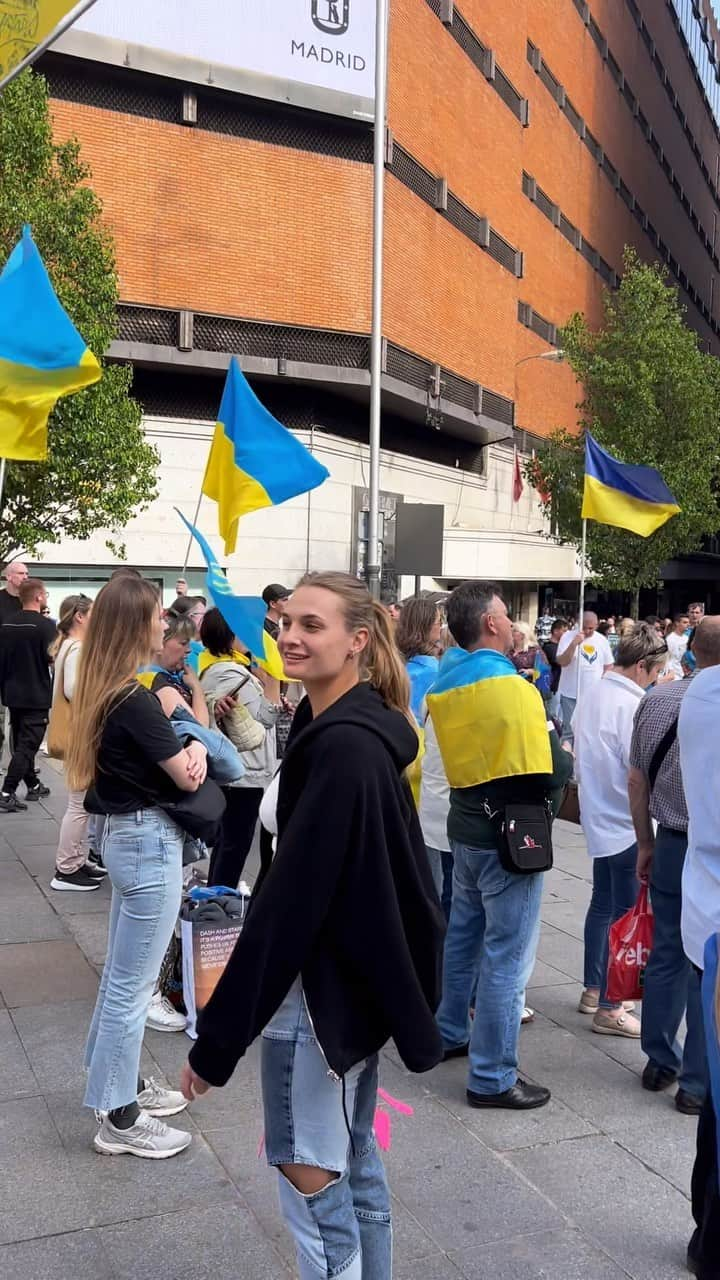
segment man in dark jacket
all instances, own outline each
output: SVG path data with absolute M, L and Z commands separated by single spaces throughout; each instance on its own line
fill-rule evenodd
M 46 588 L 39 579 L 26 579 L 19 588 L 21 609 L 0 628 L 0 688 L 3 705 L 9 707 L 13 752 L 0 796 L 0 812 L 19 812 L 28 807 L 15 796 L 20 781 L 26 782 L 28 800 L 38 800 L 49 794 L 49 789 L 41 783 L 35 769 L 35 758 L 45 733 L 52 696 L 49 649 L 56 636 L 56 627 L 41 614 L 48 601 Z

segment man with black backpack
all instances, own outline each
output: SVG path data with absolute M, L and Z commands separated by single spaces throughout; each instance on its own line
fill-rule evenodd
M 693 676 L 657 686 L 641 701 L 635 716 L 630 758 L 629 796 L 638 849 L 637 877 L 649 880 L 655 924 L 654 943 L 646 973 L 643 1002 L 641 1042 L 648 1059 L 642 1078 L 643 1087 L 651 1091 L 665 1090 L 678 1080 L 675 1105 L 682 1114 L 699 1115 L 706 1090 L 705 1050 L 699 980 L 684 952 L 681 931 L 681 884 L 688 843 L 688 814 L 682 777 L 677 729 L 682 702 L 692 682 Z M 720 664 L 720 619 L 707 619 L 696 630 L 691 645 L 698 670 Z M 687 1019 L 687 1032 L 683 1050 L 676 1039 L 684 1015 Z M 652 818 L 657 822 L 657 834 L 653 834 Z

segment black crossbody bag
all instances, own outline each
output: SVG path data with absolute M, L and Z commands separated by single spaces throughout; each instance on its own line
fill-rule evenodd
M 523 804 L 509 803 L 493 811 L 486 801 L 485 810 L 497 833 L 499 855 L 501 864 L 508 873 L 521 875 L 534 874 L 550 870 L 553 865 L 553 855 L 551 825 L 551 811 L 548 803 Z

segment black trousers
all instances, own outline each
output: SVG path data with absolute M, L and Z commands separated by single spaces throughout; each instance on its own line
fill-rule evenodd
M 39 781 L 35 768 L 35 758 L 44 736 L 48 721 L 48 712 L 44 710 L 15 708 L 10 710 L 10 719 L 12 754 L 2 791 L 14 794 L 20 782 L 24 781 L 29 789 L 34 787 Z
M 696 1158 L 692 1178 L 692 1214 L 697 1227 L 689 1244 L 689 1253 L 696 1266 L 697 1280 L 720 1280 L 720 1196 L 718 1182 L 718 1164 L 715 1114 L 709 1088 L 698 1123 Z
M 232 888 L 237 888 L 252 843 L 263 793 L 263 788 L 228 787 L 222 789 L 226 800 L 226 808 L 221 821 L 220 835 L 213 849 L 209 866 L 208 885 L 226 885 Z

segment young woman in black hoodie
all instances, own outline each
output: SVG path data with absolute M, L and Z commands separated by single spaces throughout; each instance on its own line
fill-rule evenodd
M 440 991 L 444 918 L 434 890 L 420 827 L 404 772 L 417 755 L 418 739 L 408 711 L 409 684 L 386 613 L 360 581 L 342 573 L 307 574 L 286 604 L 279 643 L 287 674 L 303 682 L 308 695 L 297 710 L 280 775 L 277 810 L 278 848 L 229 963 L 199 1022 L 199 1036 L 182 1077 L 187 1098 L 225 1084 L 253 1039 L 263 1034 L 262 1071 L 267 1158 L 279 1170 L 280 1206 L 295 1239 L 302 1280 L 342 1274 L 344 1280 L 391 1280 L 390 1196 L 373 1137 L 379 1050 L 392 1037 L 408 1069 L 426 1071 L 442 1059 L 442 1047 L 434 1018 Z

